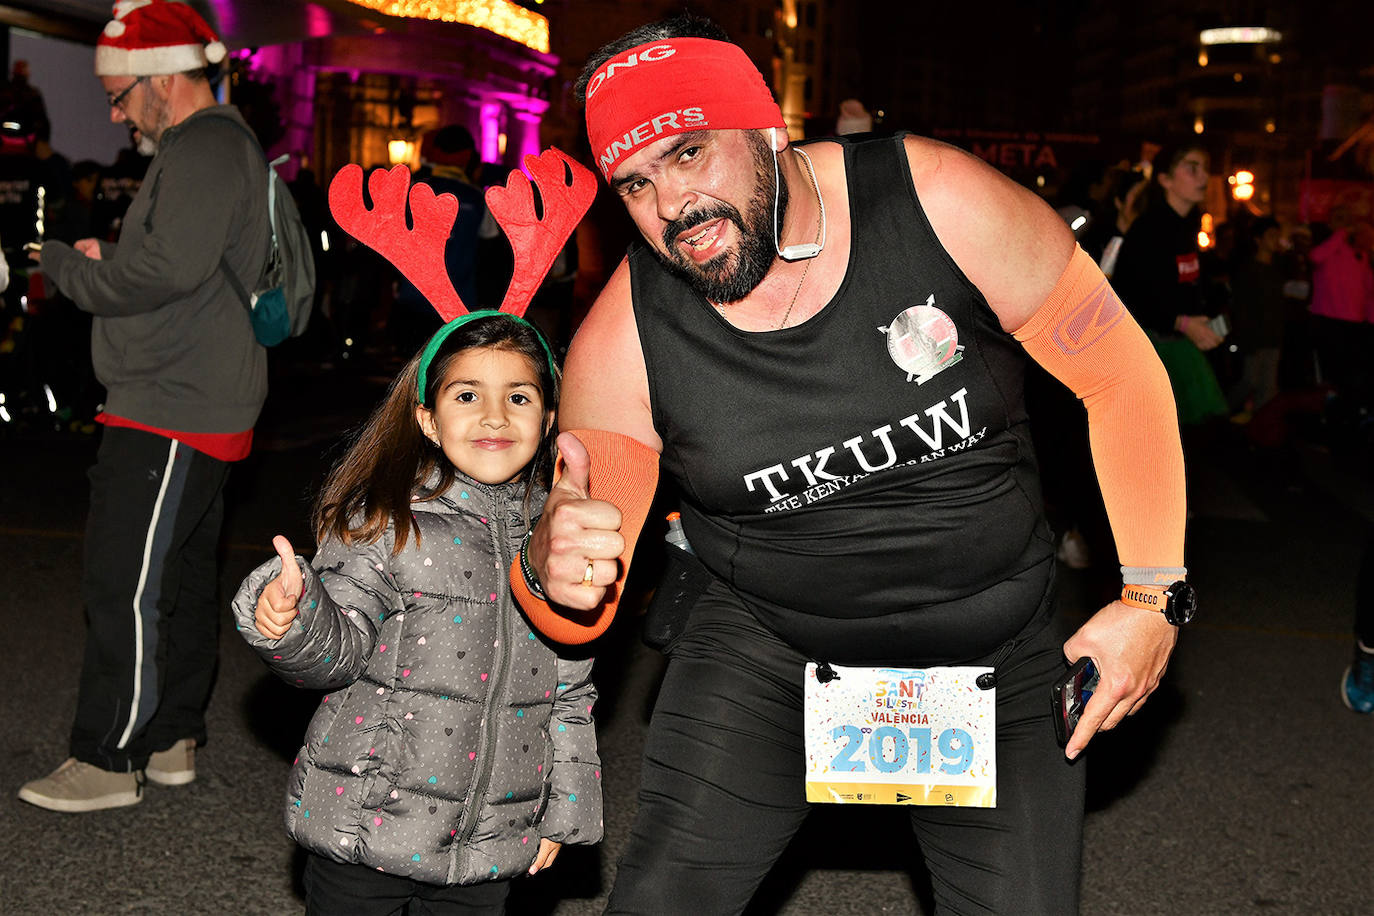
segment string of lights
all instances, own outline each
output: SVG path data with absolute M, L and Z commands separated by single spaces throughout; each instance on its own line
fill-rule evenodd
M 507 0 L 348 0 L 355 4 L 389 16 L 460 23 L 484 29 L 542 53 L 548 53 L 550 49 L 548 19 Z

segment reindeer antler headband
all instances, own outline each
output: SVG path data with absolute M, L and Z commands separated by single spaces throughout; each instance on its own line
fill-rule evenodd
M 328 188 L 331 215 L 342 229 L 389 260 L 417 289 L 447 324 L 430 339 L 420 360 L 418 383 L 420 404 L 425 404 L 426 375 L 430 363 L 450 333 L 475 318 L 502 315 L 536 332 L 554 373 L 554 357 L 542 334 L 522 317 L 557 255 L 591 205 L 596 192 L 596 180 L 590 171 L 557 149 L 551 147 L 538 156 L 528 155 L 523 159 L 535 185 L 518 169 L 512 171 L 505 186 L 489 187 L 484 200 L 512 244 L 515 269 L 500 309 L 470 312 L 455 289 L 444 264 L 444 249 L 458 212 L 458 200 L 451 194 L 436 195 L 427 184 L 412 184 L 409 169 L 401 164 L 389 170 L 377 169 L 367 179 L 372 205 L 369 209 L 362 193 L 363 169 L 352 163 L 338 171 Z M 413 229 L 405 223 L 408 200 Z M 541 207 L 536 208 L 534 188 L 538 188 Z

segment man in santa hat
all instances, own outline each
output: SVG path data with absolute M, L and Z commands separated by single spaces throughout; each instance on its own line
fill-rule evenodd
M 95 466 L 90 470 L 91 500 L 86 530 L 83 587 L 88 629 L 69 758 L 51 774 L 22 786 L 19 798 L 47 809 L 79 813 L 141 802 L 145 781 L 177 786 L 194 780 L 194 748 L 206 741 L 204 714 L 216 668 L 218 628 L 216 549 L 223 515 L 223 491 L 231 463 L 246 458 L 267 385 L 266 356 L 228 274 L 250 289 L 263 274 L 269 246 L 266 169 L 259 144 L 234 108 L 217 104 L 206 68 L 225 59 L 226 47 L 194 8 L 167 0 L 119 0 L 96 46 L 95 71 L 107 94 L 112 122 L 127 124 L 141 152 L 154 157 L 114 244 L 92 239 L 45 243 L 33 257 L 59 289 L 93 317 L 92 349 L 95 372 L 108 392 L 100 419 L 105 428 Z

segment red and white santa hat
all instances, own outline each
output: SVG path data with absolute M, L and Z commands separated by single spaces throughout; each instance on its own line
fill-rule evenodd
M 106 24 L 98 41 L 95 58 L 96 76 L 150 76 L 180 73 L 197 69 L 222 61 L 227 53 L 226 47 L 205 20 L 189 5 L 171 0 L 119 0 L 114 4 L 112 20 Z

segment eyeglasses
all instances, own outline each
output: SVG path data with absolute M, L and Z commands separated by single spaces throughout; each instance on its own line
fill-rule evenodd
M 144 76 L 140 76 L 116 95 L 107 95 L 107 102 L 110 108 L 119 108 L 123 111 L 123 104 L 126 98 L 129 94 L 136 86 L 145 81 L 148 77 Z

